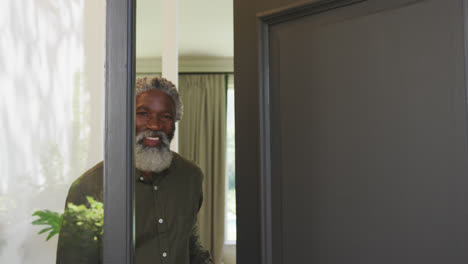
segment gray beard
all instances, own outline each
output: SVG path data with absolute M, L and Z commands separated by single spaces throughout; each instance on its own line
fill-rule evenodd
M 173 154 L 169 148 L 170 144 L 168 137 L 164 132 L 160 131 L 143 131 L 136 135 L 135 156 L 135 166 L 138 170 L 142 171 L 149 172 L 149 171 L 158 173 L 168 168 L 172 162 Z M 150 136 L 155 136 L 155 135 L 159 136 L 161 141 L 161 145 L 156 147 L 151 147 L 143 145 L 142 141 L 145 137 Z

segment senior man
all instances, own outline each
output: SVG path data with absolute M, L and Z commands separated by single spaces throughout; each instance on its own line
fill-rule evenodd
M 135 225 L 136 235 L 135 264 L 158 263 L 185 264 L 212 263 L 209 252 L 203 249 L 199 240 L 196 222 L 196 217 L 202 202 L 202 172 L 196 165 L 170 150 L 169 146 L 175 131 L 175 122 L 181 119 L 182 113 L 182 102 L 174 85 L 164 78 L 140 78 L 136 84 L 136 130 L 135 163 L 136 169 L 135 188 L 136 210 Z M 85 231 L 76 232 L 77 221 L 68 217 L 65 213 L 59 238 L 57 253 L 57 264 L 92 263 L 102 263 L 102 253 L 100 241 L 93 241 Z M 87 195 L 98 201 L 103 201 L 103 163 L 101 162 L 89 170 L 72 184 L 67 197 L 66 206 L 70 203 L 77 204 L 88 204 Z

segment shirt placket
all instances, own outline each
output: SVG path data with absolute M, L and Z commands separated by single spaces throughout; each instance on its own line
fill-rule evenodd
M 153 196 L 155 208 L 154 207 L 155 213 L 155 220 L 154 218 L 155 223 L 160 246 L 159 250 L 159 254 L 161 259 L 161 263 L 169 263 L 169 259 L 171 252 L 169 251 L 168 234 L 169 224 L 166 211 L 166 207 L 167 201 L 164 201 L 164 197 L 162 193 L 168 190 L 164 190 L 164 185 L 161 185 L 167 173 L 163 173 L 162 175 L 153 175 L 154 178 L 152 183 L 153 187 Z

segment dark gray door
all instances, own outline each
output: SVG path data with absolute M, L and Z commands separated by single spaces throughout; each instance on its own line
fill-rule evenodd
M 444 263 L 468 263 L 468 178 L 466 44 L 467 0 L 420 0 L 314 1 L 293 5 L 296 1 L 235 1 L 235 52 L 238 225 L 238 263 Z

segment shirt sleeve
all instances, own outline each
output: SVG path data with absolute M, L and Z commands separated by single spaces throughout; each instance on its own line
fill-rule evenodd
M 213 264 L 213 261 L 210 255 L 209 251 L 204 249 L 200 241 L 197 224 L 195 223 L 192 229 L 192 231 L 190 235 L 189 247 L 190 253 L 190 264 Z
M 189 240 L 190 262 L 190 264 L 212 264 L 214 263 L 208 250 L 204 249 L 200 240 L 197 222 L 196 220 L 192 228 Z M 202 205 L 203 199 L 202 183 L 203 179 L 203 173 L 199 169 L 199 174 L 200 180 L 198 188 L 199 188 L 199 200 L 198 204 L 197 215 Z

